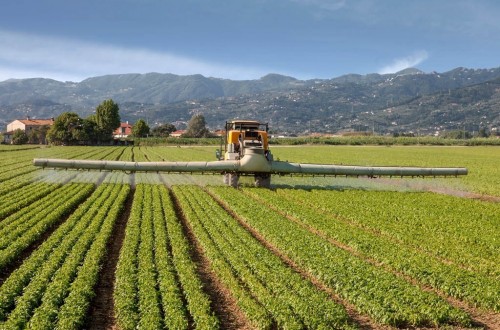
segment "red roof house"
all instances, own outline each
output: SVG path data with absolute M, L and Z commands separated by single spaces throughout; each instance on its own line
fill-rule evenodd
M 120 128 L 119 126 L 113 133 L 113 138 L 117 139 L 121 138 L 125 138 L 132 134 L 132 125 L 129 124 L 128 121 L 124 123 L 122 123 L 120 124 Z

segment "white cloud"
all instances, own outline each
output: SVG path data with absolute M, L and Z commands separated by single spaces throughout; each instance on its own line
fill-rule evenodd
M 270 72 L 257 68 L 241 67 L 208 62 L 164 52 L 159 52 L 146 49 L 119 47 L 82 41 L 41 36 L 0 30 L 0 44 L 3 48 L 0 52 L 0 81 L 13 78 L 43 77 L 66 81 L 80 81 L 89 77 L 110 74 L 159 72 L 183 75 L 194 74 L 201 74 L 207 76 L 236 79 L 256 79 Z
M 382 74 L 386 74 L 393 73 L 403 70 L 407 68 L 414 67 L 426 60 L 429 56 L 427 51 L 421 50 L 422 51 L 417 51 L 407 57 L 395 59 L 392 63 L 378 70 L 378 73 Z

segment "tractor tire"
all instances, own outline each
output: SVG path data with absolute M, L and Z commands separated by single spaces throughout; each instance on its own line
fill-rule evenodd
M 231 173 L 230 175 L 229 173 L 229 186 L 236 188 L 238 187 L 239 177 L 239 175 L 235 173 Z
M 266 188 L 270 188 L 271 182 L 271 175 L 269 174 L 256 174 L 255 177 L 255 186 L 258 187 Z

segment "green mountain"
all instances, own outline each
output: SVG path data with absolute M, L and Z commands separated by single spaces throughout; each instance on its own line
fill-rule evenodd
M 216 78 L 209 78 L 199 75 L 182 76 L 158 73 L 111 75 L 90 78 L 78 83 L 41 79 L 7 80 L 0 83 L 0 127 L 15 119 L 28 117 L 37 118 L 54 117 L 65 111 L 74 111 L 86 118 L 103 100 L 111 98 L 120 105 L 122 120 L 134 121 L 140 118 L 146 119 L 153 126 L 158 123 L 186 121 L 196 112 L 204 113 L 209 128 L 221 128 L 226 120 L 233 118 L 246 118 L 267 121 L 276 132 L 294 134 L 313 132 L 325 132 L 332 133 L 343 130 L 363 130 L 384 133 L 413 131 L 428 134 L 443 130 L 456 129 L 476 130 L 482 126 L 491 130 L 500 127 L 500 98 L 497 91 L 500 77 L 500 69 L 474 69 L 458 68 L 444 73 L 425 73 L 416 69 L 407 69 L 394 74 L 347 75 L 331 79 L 300 80 L 290 77 L 274 74 L 267 75 L 257 80 L 236 81 Z

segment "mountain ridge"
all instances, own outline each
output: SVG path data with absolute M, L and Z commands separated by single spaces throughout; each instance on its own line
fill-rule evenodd
M 235 117 L 244 117 L 266 121 L 279 130 L 291 133 L 307 133 L 307 131 L 330 132 L 349 129 L 361 129 L 377 125 L 378 131 L 387 133 L 398 129 L 413 130 L 427 121 L 419 117 L 413 101 L 442 92 L 454 93 L 471 99 L 470 92 L 462 89 L 500 78 L 500 68 L 486 69 L 457 68 L 443 73 L 425 73 L 412 67 L 393 74 L 371 74 L 363 75 L 351 74 L 329 79 L 317 79 L 301 80 L 292 77 L 271 73 L 255 80 L 233 80 L 203 76 L 199 74 L 185 76 L 157 73 L 108 75 L 88 78 L 80 82 L 62 82 L 47 78 L 11 79 L 0 82 L 0 125 L 5 125 L 12 120 L 29 116 L 33 118 L 52 118 L 65 111 L 73 111 L 84 117 L 92 113 L 96 106 L 104 100 L 111 98 L 120 105 L 120 112 L 123 120 L 135 121 L 139 118 L 146 118 L 152 124 L 165 122 L 187 121 L 194 112 L 203 112 L 210 127 L 220 127 L 225 120 Z M 488 113 L 482 112 L 478 119 L 474 114 L 473 105 L 465 99 L 448 99 L 450 103 L 461 104 L 469 122 L 492 129 L 498 126 L 496 93 L 480 93 L 481 87 L 475 87 L 474 93 L 488 99 L 474 99 L 488 105 Z M 438 102 L 436 97 L 430 97 L 437 102 L 433 105 L 426 99 L 424 103 L 427 113 L 444 110 L 453 112 L 449 106 L 445 106 L 442 99 Z M 463 122 L 446 120 L 438 125 L 425 124 L 425 129 L 430 132 L 437 128 L 450 129 L 454 126 L 459 127 Z M 412 118 L 407 123 L 398 125 L 399 117 Z M 410 109 L 413 115 L 407 116 Z

